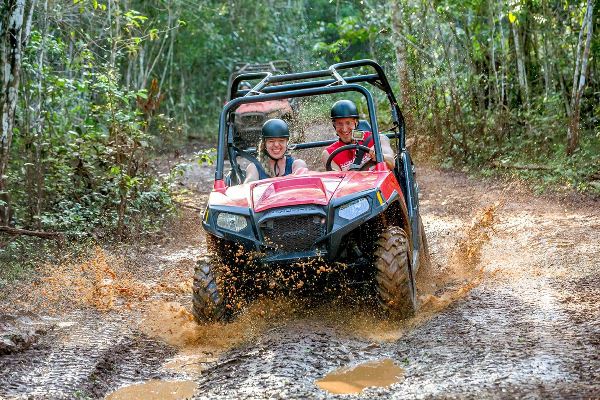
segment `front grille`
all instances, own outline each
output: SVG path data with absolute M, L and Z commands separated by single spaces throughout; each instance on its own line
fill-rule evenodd
M 310 250 L 311 246 L 322 236 L 326 233 L 326 225 L 324 216 L 312 214 L 288 217 L 282 217 L 270 219 L 261 224 L 261 231 L 266 244 L 275 246 L 279 250 L 286 252 Z

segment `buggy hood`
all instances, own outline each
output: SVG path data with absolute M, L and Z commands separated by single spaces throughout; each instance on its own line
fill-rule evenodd
M 252 208 L 256 213 L 273 208 L 306 204 L 327 205 L 334 198 L 340 198 L 369 188 L 380 187 L 385 198 L 389 197 L 393 189 L 392 180 L 395 181 L 391 174 L 384 172 L 373 172 L 336 171 L 332 172 L 311 172 L 283 177 L 266 179 L 257 182 L 229 187 L 223 190 L 213 190 L 210 196 L 209 204 Z

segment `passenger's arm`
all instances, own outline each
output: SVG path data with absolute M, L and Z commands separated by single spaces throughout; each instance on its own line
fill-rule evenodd
M 294 172 L 301 168 L 305 168 L 308 169 L 308 167 L 305 161 L 301 159 L 295 159 L 292 166 L 292 172 Z
M 246 178 L 244 182 L 244 183 L 248 183 L 259 179 L 259 175 L 257 167 L 252 163 L 251 163 L 247 166 L 246 171 Z

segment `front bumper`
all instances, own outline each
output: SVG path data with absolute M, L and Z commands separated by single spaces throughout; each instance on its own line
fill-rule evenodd
M 203 227 L 209 233 L 215 236 L 237 244 L 243 247 L 245 252 L 256 253 L 263 264 L 281 264 L 302 262 L 317 260 L 325 262 L 335 260 L 344 246 L 343 238 L 366 222 L 382 213 L 399 195 L 395 192 L 386 201 L 378 189 L 371 189 L 333 200 L 327 206 L 320 206 L 311 204 L 270 209 L 265 211 L 256 213 L 252 210 L 247 208 L 228 206 L 209 206 L 203 218 Z M 290 236 L 288 242 L 292 243 L 288 248 L 279 245 L 287 239 L 279 237 L 276 244 L 267 235 L 269 221 L 278 224 L 279 218 L 320 218 L 324 220 L 325 228 L 319 236 L 306 245 L 306 235 L 315 234 L 314 230 L 292 228 L 280 236 Z M 219 214 L 224 212 L 239 215 L 247 219 L 247 226 L 238 232 L 222 228 L 217 225 L 217 218 Z M 342 218 L 339 214 L 341 206 L 352 202 L 363 197 L 369 202 L 369 209 L 355 218 L 350 219 Z

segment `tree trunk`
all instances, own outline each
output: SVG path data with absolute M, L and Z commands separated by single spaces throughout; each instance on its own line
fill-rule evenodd
M 581 100 L 583 96 L 583 92 L 587 83 L 587 67 L 589 55 L 592 36 L 592 19 L 594 3 L 593 0 L 587 0 L 586 12 L 582 22 L 577 49 L 576 62 L 574 77 L 573 89 L 571 99 L 568 128 L 567 133 L 566 152 L 569 156 L 573 155 L 579 144 L 579 127 L 581 107 Z M 581 49 L 584 33 L 587 29 L 587 37 L 583 54 L 581 54 Z
M 43 189 L 42 146 L 44 141 L 43 126 L 43 118 L 41 114 L 42 105 L 45 98 L 43 88 L 43 70 L 45 54 L 45 42 L 48 26 L 47 14 L 48 4 L 48 0 L 45 0 L 43 11 L 44 15 L 43 20 L 43 26 L 41 38 L 42 45 L 39 50 L 38 67 L 38 85 L 37 98 L 33 114 L 34 121 L 33 128 L 34 137 L 37 137 L 37 141 L 35 155 L 35 160 L 37 184 L 37 191 L 36 206 L 35 210 L 37 219 L 37 229 L 42 230 L 41 218 L 43 195 Z
M 519 35 L 516 23 L 511 23 L 512 27 L 515 47 L 517 62 L 518 73 L 519 83 L 521 95 L 523 99 L 526 111 L 529 111 L 530 107 L 528 86 L 527 75 L 525 69 L 525 63 L 523 54 L 520 47 Z
M 0 49 L 1 53 L 0 60 L 0 146 L 0 222 L 7 224 L 10 217 L 10 199 L 7 186 L 8 165 L 18 96 L 22 58 L 23 53 L 28 41 L 31 27 L 33 13 L 37 0 L 29 0 L 29 11 L 26 18 L 25 13 L 28 0 L 8 0 L 6 11 L 0 26 Z
M 415 109 L 413 98 L 413 88 L 410 81 L 409 74 L 408 65 L 406 57 L 406 48 L 401 36 L 403 27 L 402 15 L 401 10 L 400 0 L 391 0 L 392 14 L 392 21 L 391 25 L 392 31 L 392 41 L 395 48 L 399 81 L 401 94 L 401 101 L 407 132 L 415 132 L 417 128 L 414 115 Z

